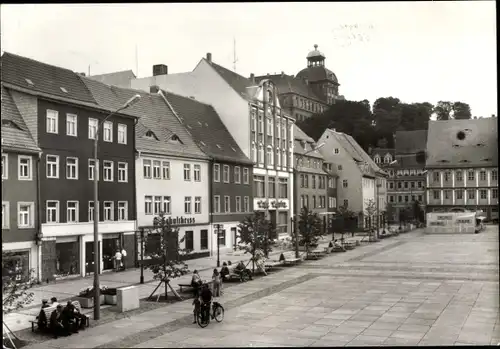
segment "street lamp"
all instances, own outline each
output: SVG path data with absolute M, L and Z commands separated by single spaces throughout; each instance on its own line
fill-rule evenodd
M 98 197 L 98 149 L 99 131 L 103 123 L 113 115 L 124 109 L 129 107 L 138 102 L 141 98 L 140 94 L 136 94 L 126 102 L 123 106 L 107 115 L 104 119 L 100 121 L 96 128 L 94 142 L 94 167 L 93 171 L 94 197 L 94 215 L 93 219 L 94 251 L 94 320 L 99 320 L 100 316 L 100 300 L 99 302 L 100 295 L 99 266 L 100 258 L 98 239 L 99 206 Z
M 220 230 L 222 230 L 224 226 L 222 225 L 224 224 L 214 224 L 214 228 L 216 229 L 217 239 L 217 267 L 220 267 L 220 240 L 219 242 L 220 234 Z
M 293 166 L 293 169 L 294 183 L 297 189 L 298 188 L 297 179 L 297 169 L 299 161 L 304 156 L 310 153 L 318 150 L 322 148 L 325 144 L 326 143 L 320 143 L 315 147 L 307 151 L 303 154 L 297 154 L 296 161 L 296 166 Z M 295 214 L 293 215 L 295 216 L 290 219 L 293 220 L 293 228 L 295 232 L 295 248 L 296 258 L 299 258 L 298 225 L 297 223 Z M 298 190 L 294 190 L 294 194 L 296 195 L 297 191 Z

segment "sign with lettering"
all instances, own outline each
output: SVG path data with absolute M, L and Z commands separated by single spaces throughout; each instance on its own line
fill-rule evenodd
M 437 216 L 437 220 L 452 220 L 453 218 L 453 216 Z
M 257 204 L 259 208 L 266 209 L 269 207 L 269 203 L 267 201 L 261 200 L 262 201 L 258 201 Z
M 272 204 L 273 207 L 276 208 L 287 208 L 287 203 L 283 201 L 273 201 Z
M 432 226 L 445 226 L 445 222 L 433 221 L 435 222 L 430 222 L 429 225 Z
M 182 217 L 174 217 L 176 218 L 169 217 L 166 219 L 170 224 L 175 226 L 180 225 L 184 225 L 195 224 L 195 218 L 193 217 L 188 218 L 184 217 L 180 216 Z

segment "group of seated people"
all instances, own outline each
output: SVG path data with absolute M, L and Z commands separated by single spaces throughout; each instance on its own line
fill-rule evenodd
M 234 270 L 234 273 L 240 275 L 244 273 L 246 273 L 251 281 L 252 275 L 250 271 L 251 270 L 248 270 L 242 260 L 236 266 Z M 228 263 L 224 262 L 220 272 L 221 278 L 222 276 L 222 281 L 227 281 L 228 277 L 230 274 L 229 266 L 231 266 L 231 262 L 229 261 Z
M 74 333 L 78 333 L 78 329 L 84 329 L 87 322 L 87 316 L 83 314 L 73 305 L 71 301 L 67 302 L 66 307 L 59 303 L 54 296 L 51 300 L 51 304 L 49 305 L 47 300 L 42 300 L 42 307 L 37 319 L 39 329 L 43 331 L 49 331 L 53 334 L 55 339 L 59 336 L 68 336 Z M 56 309 L 51 314 L 48 320 L 43 309 L 50 307 L 54 307 L 55 305 Z

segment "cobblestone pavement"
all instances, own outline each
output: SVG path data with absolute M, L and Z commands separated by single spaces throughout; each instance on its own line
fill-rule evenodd
M 489 226 L 485 232 L 477 235 L 425 235 L 419 230 L 359 247 L 348 252 L 330 255 L 317 261 L 307 261 L 296 267 L 287 267 L 266 277 L 228 288 L 221 302 L 226 309 L 224 323 L 212 323 L 204 330 L 192 324 L 192 310 L 190 301 L 181 302 L 92 328 L 70 337 L 46 341 L 31 348 L 39 348 L 187 347 L 206 346 L 212 347 L 297 346 L 358 346 L 496 344 L 500 341 L 498 258 L 498 226 Z

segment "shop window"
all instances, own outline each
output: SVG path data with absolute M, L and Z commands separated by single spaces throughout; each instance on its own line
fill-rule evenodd
M 185 249 L 189 251 L 195 250 L 194 249 L 194 240 L 193 231 L 186 231 L 185 234 Z
M 204 229 L 200 231 L 200 249 L 202 250 L 204 250 L 208 249 L 208 230 Z

